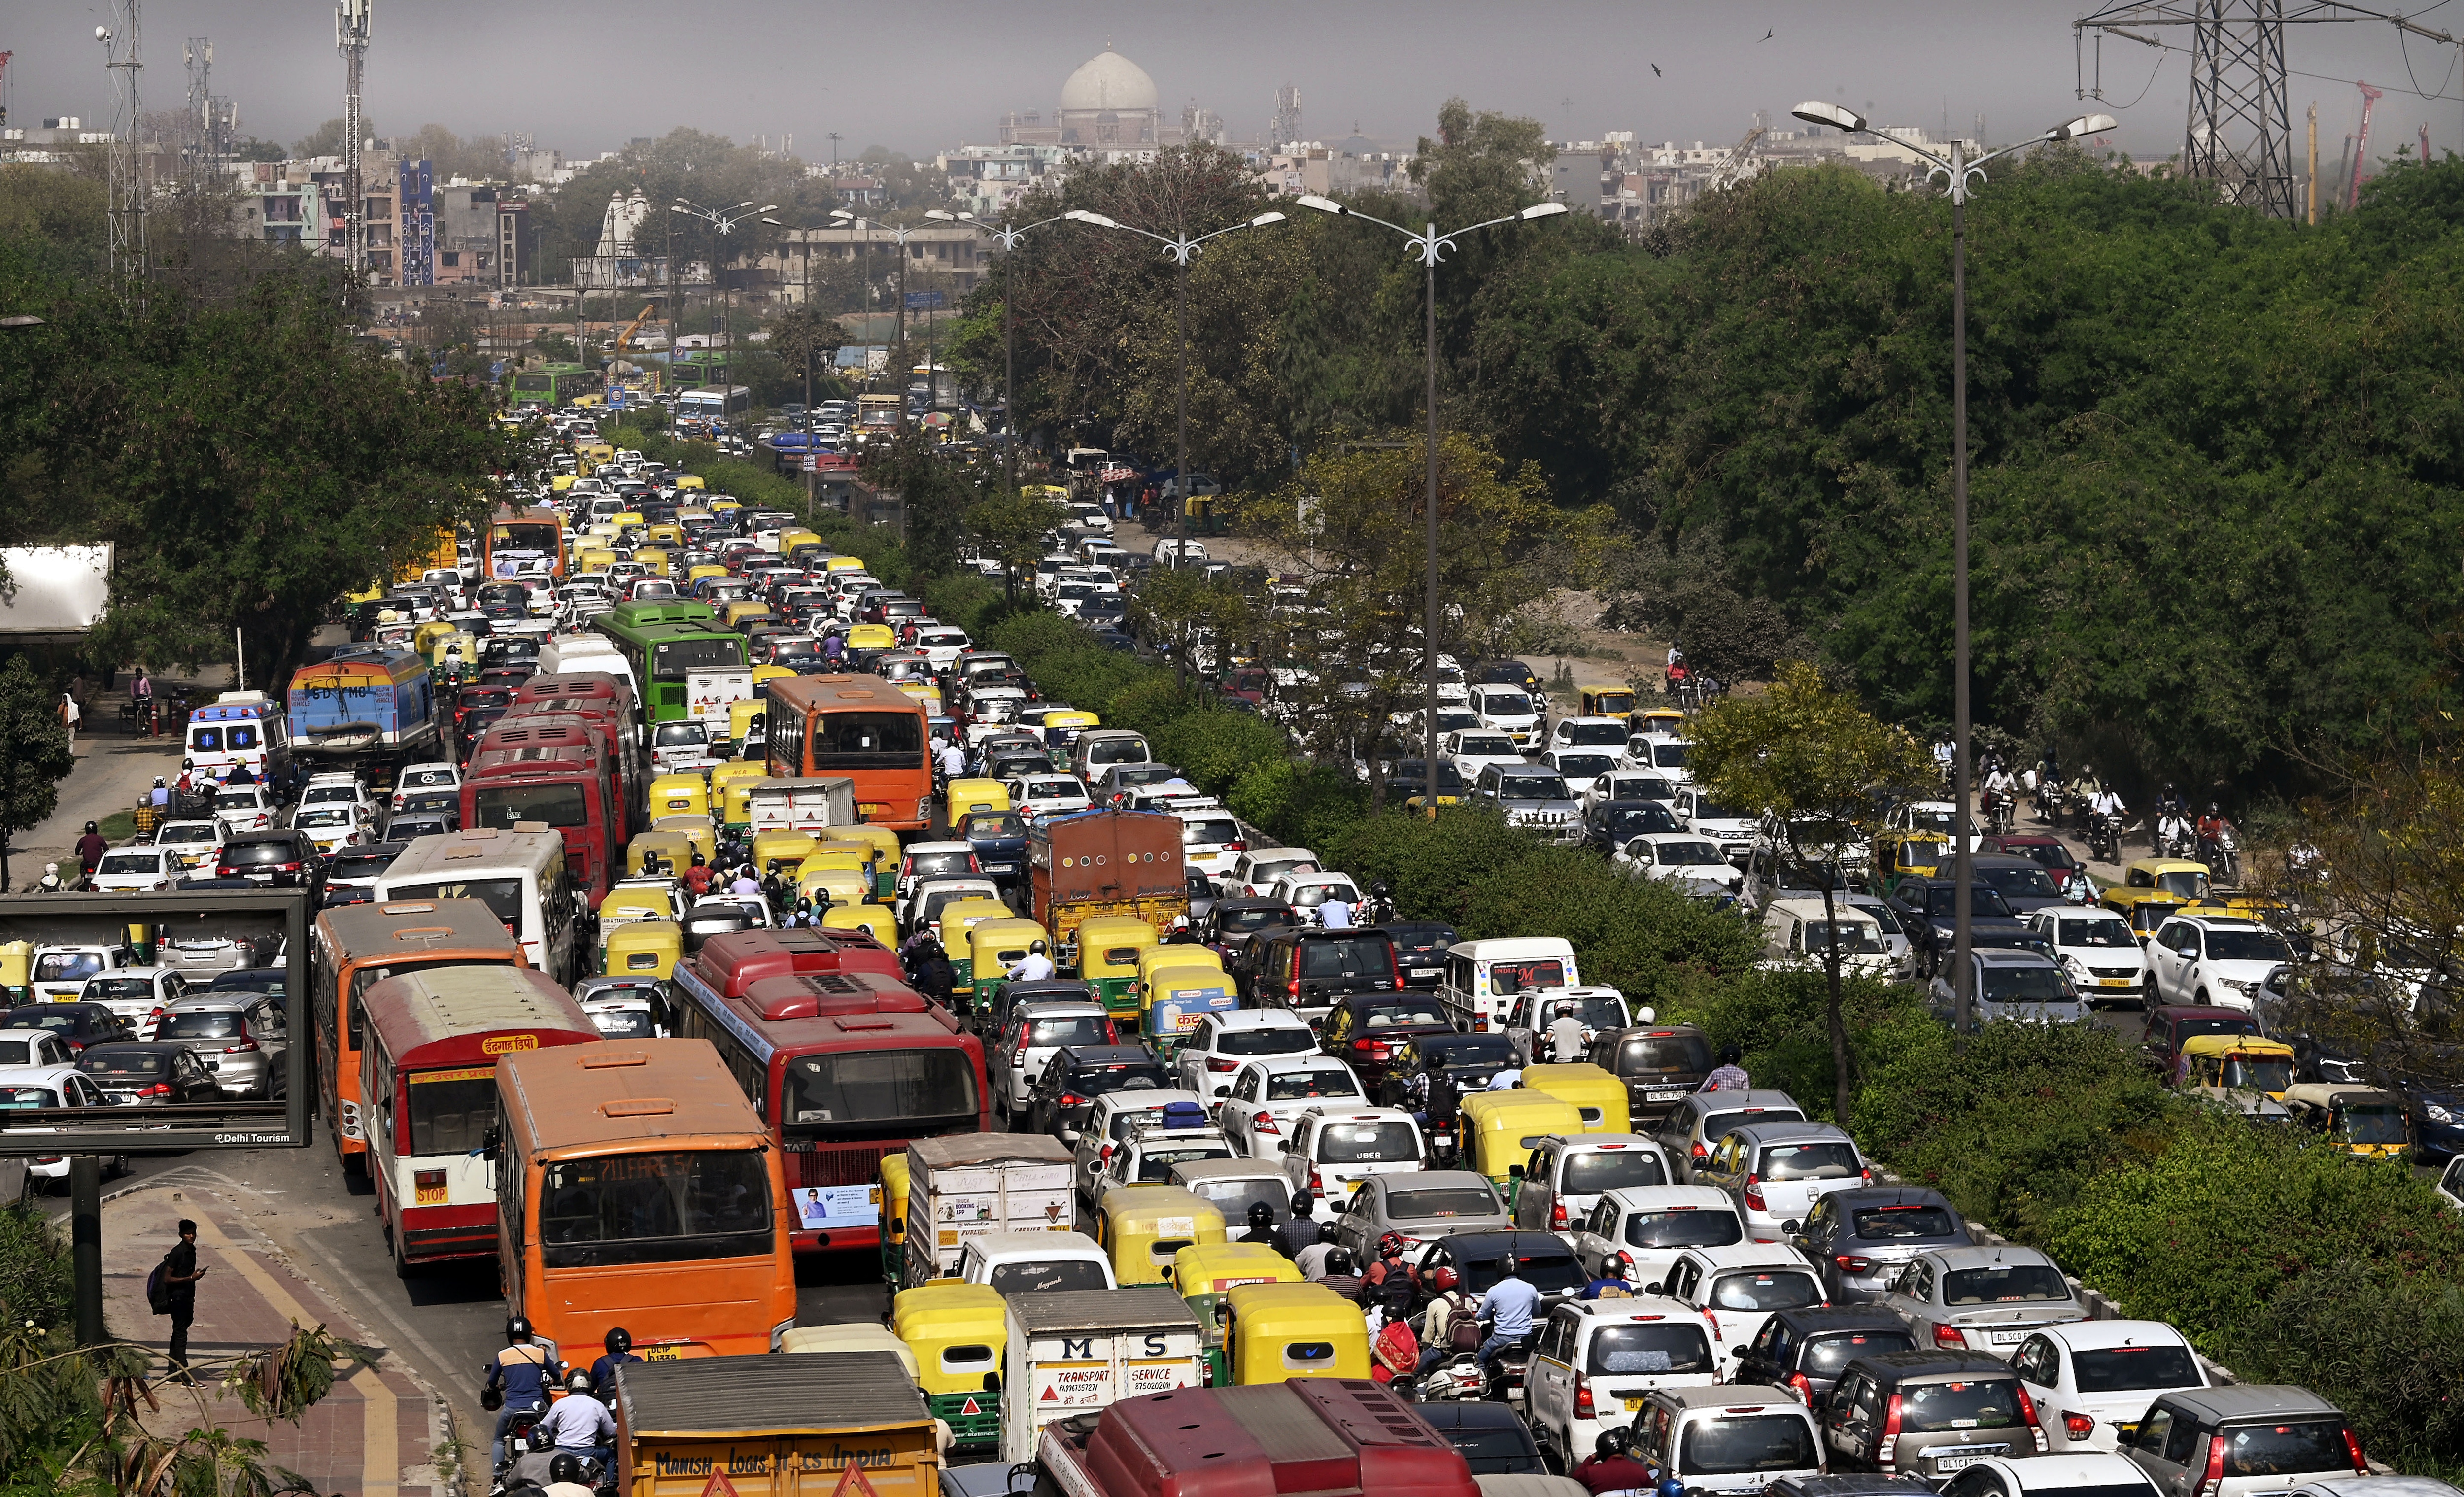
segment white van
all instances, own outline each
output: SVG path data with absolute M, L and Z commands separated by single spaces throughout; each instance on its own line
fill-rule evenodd
M 1820 897 L 1775 900 L 1766 908 L 1762 920 L 1765 955 L 1755 965 L 1768 971 L 1824 971 L 1827 967 L 1826 952 L 1836 941 L 1843 976 L 1866 976 L 1888 979 L 1897 966 L 1875 917 L 1850 904 L 1845 896 L 1835 897 L 1835 913 L 1828 925 Z
M 1447 1017 L 1463 1033 L 1503 1030 L 1515 995 L 1533 988 L 1565 988 L 1581 982 L 1571 943 L 1559 937 L 1507 937 L 1457 943 L 1449 948 L 1440 995 Z
M 1691 1307 L 1661 1297 L 1637 1296 L 1562 1303 L 1551 1310 L 1535 1347 L 1525 1382 L 1527 1412 L 1536 1437 L 1569 1468 L 1593 1455 L 1598 1436 L 1610 1427 L 1627 1424 L 1648 1393 L 1663 1388 L 1709 1386 L 1717 1381 L 1719 1363 L 1708 1318 Z
M 961 1249 L 957 1277 L 963 1283 L 986 1285 L 1003 1294 L 1117 1288 L 1117 1284 L 1105 1249 L 1087 1234 L 1074 1231 L 990 1233 L 967 1239 Z

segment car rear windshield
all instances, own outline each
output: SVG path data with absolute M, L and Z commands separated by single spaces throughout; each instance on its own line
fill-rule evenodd
M 157 1038 L 167 1041 L 180 1040 L 235 1038 L 242 1033 L 241 1016 L 232 1010 L 193 1012 L 174 1012 L 164 1016 L 160 1022 Z
M 1358 1023 L 1363 1030 L 1373 1032 L 1403 1025 L 1439 1025 L 1447 1023 L 1440 1005 L 1434 998 L 1399 997 L 1361 1003 L 1356 1009 Z
M 1063 1262 L 1004 1264 L 994 1266 L 989 1275 L 990 1287 L 1004 1295 L 1079 1290 L 1103 1290 L 1111 1288 L 1100 1263 L 1074 1259 Z
M 171 1066 L 170 1054 L 164 1051 L 105 1051 L 99 1054 L 90 1049 L 77 1061 L 78 1068 L 88 1075 L 114 1077 L 151 1077 L 167 1074 Z
M 2060 895 L 2048 874 L 2040 869 L 1991 868 L 1976 870 L 1976 877 L 2006 897 L 2056 899 Z
M 1742 1221 L 1730 1210 L 1681 1207 L 1659 1211 L 1635 1212 L 1625 1219 L 1624 1241 L 1627 1245 L 1653 1248 L 1732 1245 L 1743 1241 Z
M 1362 1093 L 1350 1068 L 1340 1066 L 1320 1068 L 1273 1073 L 1268 1076 L 1265 1100 L 1290 1100 L 1320 1097 L 1357 1097 Z
M 1161 1067 L 1154 1064 L 1122 1063 L 1113 1065 L 1085 1066 L 1073 1068 L 1068 1076 L 1069 1086 L 1083 1094 L 1092 1096 L 1118 1091 L 1161 1090 L 1169 1085 L 1169 1078 Z
M 1949 1236 L 1957 1230 L 1954 1219 L 1947 1209 L 1930 1205 L 1904 1205 L 1856 1209 L 1852 1216 L 1856 1236 L 1868 1241 L 1888 1241 Z
M 2079 1391 L 2084 1395 L 2198 1386 L 2203 1380 L 2190 1352 L 2182 1346 L 2153 1345 L 2074 1351 L 2073 1354 Z
M 405 850 L 397 846 L 378 851 L 342 851 L 334 857 L 329 867 L 329 876 L 336 879 L 367 878 L 382 873 Z
M 31 980 L 34 981 L 61 981 L 89 977 L 102 970 L 102 958 L 98 954 L 89 952 L 47 953 L 35 960 Z
M 1036 1020 L 1024 1043 L 1031 1046 L 1094 1045 L 1110 1043 L 1104 1019 L 1093 1014 Z
M 2063 946 L 2119 949 L 2135 946 L 2137 942 L 2126 921 L 2119 918 L 2065 919 L 2059 921 L 2056 944 Z
M 223 863 L 234 868 L 282 864 L 300 860 L 297 848 L 288 840 L 270 840 L 233 843 L 226 846 L 223 854 Z
M 1712 1373 L 1711 1348 L 1701 1325 L 1684 1322 L 1608 1324 L 1595 1331 L 1589 1345 L 1588 1371 L 1593 1376 Z
M 1512 1042 L 1500 1035 L 1439 1040 L 1424 1039 L 1420 1042 L 1423 1055 L 1431 1062 L 1452 1068 L 1473 1068 L 1491 1069 L 1511 1064 L 1515 1054 Z
M 1588 1150 L 1574 1153 L 1565 1160 L 1559 1190 L 1564 1195 L 1594 1195 L 1618 1188 L 1668 1184 L 1661 1157 L 1657 1149 L 1631 1148 L 1617 1151 Z
M 0 1084 L 0 1110 L 41 1109 L 56 1108 L 62 1105 L 55 1090 L 42 1086 Z
M 1762 1148 L 1760 1174 L 1771 1180 L 1814 1180 L 1848 1178 L 1859 1175 L 1861 1169 L 1854 1145 L 1848 1141 L 1819 1141 L 1767 1144 Z
M 2227 1446 L 2223 1473 L 2228 1478 L 2238 1476 L 2275 1477 L 2346 1468 L 2352 1464 L 2343 1420 L 2322 1419 L 2231 1427 L 2219 1432 Z
M 1824 1303 L 1819 1287 L 1810 1274 L 1788 1270 L 1743 1270 L 1723 1275 L 1715 1281 L 1710 1299 L 1710 1308 L 1726 1310 L 1772 1310 L 1806 1307 Z
M 1307 1053 L 1317 1049 L 1314 1034 L 1305 1027 L 1275 1027 L 1226 1030 L 1218 1036 L 1214 1047 L 1221 1055 L 1246 1057 Z
M 99 871 L 105 874 L 159 872 L 161 856 L 157 851 L 148 850 L 135 853 L 120 852 L 107 854 L 101 861 Z
M 1909 1434 L 2013 1426 L 2022 1422 L 2016 1378 L 2012 1376 L 1947 1381 L 1921 1381 L 1903 1385 L 1901 1391 L 1902 1429 Z
M 81 997 L 88 1001 L 120 1000 L 146 1000 L 154 997 L 154 980 L 147 977 L 97 978 L 89 980 L 81 992 Z
M 1411 1123 L 1397 1119 L 1363 1123 L 1334 1123 L 1322 1126 L 1317 1133 L 1316 1156 L 1320 1162 L 1338 1164 L 1418 1161 L 1421 1152 L 1417 1131 Z
M 1689 1477 L 1798 1469 L 1814 1470 L 1821 1465 L 1810 1423 L 1801 1413 L 1784 1412 L 1771 1415 L 1698 1419 L 1687 1423 L 1681 1446 L 1680 1466 Z
M 1588 1276 L 1571 1252 L 1514 1253 L 1510 1259 L 1515 1276 L 1544 1292 L 1581 1288 L 1588 1281 Z M 1463 1288 L 1472 1295 L 1484 1294 L 1503 1279 L 1509 1258 L 1502 1253 L 1485 1257 L 1467 1256 L 1460 1259 Z
M 1382 977 L 1391 981 L 1395 967 L 1391 941 L 1382 935 L 1365 935 L 1300 942 L 1299 977 L 1306 979 Z
M 1951 1271 L 1945 1276 L 1944 1303 L 1954 1307 L 2007 1303 L 2067 1301 L 2071 1294 L 2058 1269 L 2045 1265 L 2005 1265 Z
M 1813 1376 L 1835 1376 L 1857 1357 L 1914 1350 L 1913 1337 L 1904 1332 L 1874 1331 L 1810 1337 L 1802 1346 L 1797 1369 Z
M 1621 1075 L 1667 1074 L 1705 1074 L 1713 1065 L 1707 1042 L 1699 1035 L 1670 1035 L 1627 1040 L 1619 1050 L 1618 1067 Z
M 1178 1164 L 1233 1157 L 1229 1145 L 1220 1140 L 1209 1144 L 1181 1145 L 1147 1150 L 1139 1155 L 1138 1183 L 1163 1183 L 1169 1180 L 1172 1167 Z
M 2066 989 L 2059 969 L 2050 965 L 2017 965 L 1987 964 L 1982 968 L 1983 997 L 1990 1002 L 2012 1003 L 2067 1002 L 2073 1001 L 2073 994 Z
M 1386 1198 L 1388 1219 L 1397 1222 L 1493 1216 L 1501 1214 L 1500 1203 L 1490 1191 L 1469 1187 L 1444 1187 L 1394 1192 Z

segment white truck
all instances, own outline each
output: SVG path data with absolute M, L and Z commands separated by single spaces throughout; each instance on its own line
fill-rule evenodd
M 858 823 L 852 780 L 847 777 L 768 778 L 755 782 L 748 795 L 752 833 L 777 829 L 816 831 Z
M 909 1181 L 906 1288 L 959 1275 L 962 1249 L 974 1238 L 1022 1232 L 1067 1233 L 1077 1228 L 1071 1151 L 1048 1135 L 969 1134 L 917 1139 L 908 1146 Z
M 1112 1289 L 1010 1295 L 1007 1300 L 1001 1460 L 1011 1464 L 1034 1460 L 1041 1430 L 1056 1421 L 1110 1407 L 1121 1399 L 1205 1386 L 1204 1329 L 1186 1302 L 1170 1287 L 1155 1285 Z

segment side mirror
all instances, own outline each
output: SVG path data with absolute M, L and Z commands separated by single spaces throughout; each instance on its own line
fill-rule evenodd
M 1520 1164 L 1509 1164 L 1508 1169 L 1509 1178 L 1519 1180 L 1526 1177 L 1526 1171 L 1524 1166 Z
M 1645 1293 L 1654 1296 L 1663 1296 L 1667 1291 L 1664 1281 L 1656 1281 L 1645 1287 Z
M 2199 954 L 2197 949 L 2193 947 L 2178 948 L 2175 954 L 2179 958 L 2185 961 L 2195 962 L 2198 958 Z

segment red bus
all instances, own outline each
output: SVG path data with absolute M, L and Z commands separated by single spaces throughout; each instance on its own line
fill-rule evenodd
M 878 1250 L 881 1229 L 877 1179 L 880 1161 L 919 1137 L 987 1131 L 991 1122 L 982 1046 L 949 1012 L 930 1003 L 895 976 L 896 957 L 858 932 L 798 930 L 715 936 L 674 968 L 677 1034 L 713 1044 L 780 1146 L 794 1210 L 793 1245 L 800 1250 Z
M 561 710 L 580 711 L 585 702 L 614 715 L 622 730 L 637 740 L 637 704 L 629 682 L 622 675 L 603 671 L 572 671 L 561 672 L 536 674 L 517 689 L 513 700 L 516 705 L 553 700 L 568 704 Z
M 770 776 L 781 778 L 844 776 L 852 780 L 859 816 L 863 821 L 901 830 L 924 830 L 932 825 L 934 790 L 926 709 L 892 684 L 876 676 L 824 674 L 772 679 L 765 710 Z
M 375 982 L 363 997 L 365 1029 L 362 1052 L 362 1113 L 385 1236 L 399 1272 L 427 1262 L 495 1255 L 498 1236 L 495 1164 L 481 1153 L 498 1124 L 495 1068 L 499 1055 L 601 1040 L 590 1015 L 544 972 L 510 966 L 459 966 L 408 974 Z
M 621 810 L 613 802 L 612 777 L 590 731 L 582 725 L 500 725 L 492 729 L 471 760 L 461 789 L 463 826 L 505 829 L 526 821 L 559 829 L 566 843 L 568 871 L 595 910 L 612 885 L 615 862 L 622 856 Z
M 577 728 L 588 736 L 610 771 L 610 815 L 617 826 L 616 846 L 646 826 L 647 781 L 640 757 L 632 750 L 627 728 L 619 728 L 609 704 L 587 699 L 554 698 L 525 702 L 517 698 L 479 740 L 477 749 L 492 747 L 491 737 L 506 729 L 561 727 Z

